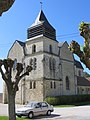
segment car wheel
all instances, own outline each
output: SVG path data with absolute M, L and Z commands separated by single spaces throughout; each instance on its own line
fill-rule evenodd
M 51 115 L 51 111 L 49 109 L 47 112 L 48 117 L 49 116 Z
M 31 112 L 28 114 L 28 118 L 33 118 L 33 112 Z

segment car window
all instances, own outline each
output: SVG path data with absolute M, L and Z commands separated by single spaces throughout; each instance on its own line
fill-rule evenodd
M 24 106 L 27 107 L 34 107 L 34 103 L 30 103 L 32 102 L 28 103 L 27 105 Z
M 42 106 L 43 107 L 48 107 L 47 103 L 44 103 L 43 101 Z
M 36 108 L 40 108 L 41 107 L 41 103 L 37 103 L 35 106 Z

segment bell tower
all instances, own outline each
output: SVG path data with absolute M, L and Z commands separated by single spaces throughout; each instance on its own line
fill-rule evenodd
M 44 14 L 42 10 L 41 9 L 35 21 L 30 27 L 29 29 L 28 27 L 27 34 L 27 39 L 29 39 L 37 36 L 42 35 L 46 37 L 51 39 L 56 40 L 56 31 L 50 24 Z

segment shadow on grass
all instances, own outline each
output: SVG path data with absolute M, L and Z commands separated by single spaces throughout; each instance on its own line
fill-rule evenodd
M 49 115 L 51 116 L 47 116 L 43 115 L 37 116 L 32 119 L 29 120 L 40 120 L 44 119 L 47 120 L 49 118 L 55 118 L 56 120 L 56 117 L 60 117 L 62 115 L 54 114 Z M 27 119 L 26 117 L 25 120 Z
M 73 104 L 75 106 L 81 106 L 86 105 L 90 105 L 90 102 L 82 102 Z
M 42 116 L 34 117 L 34 119 L 40 119 L 38 120 L 45 118 L 53 118 L 61 116 L 57 114 L 52 114 L 49 116 Z

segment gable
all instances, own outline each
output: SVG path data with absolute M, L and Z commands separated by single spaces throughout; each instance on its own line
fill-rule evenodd
M 18 41 L 15 41 L 11 48 L 10 49 L 8 53 L 8 56 L 6 57 L 13 59 L 11 60 L 17 59 L 17 62 L 22 62 L 22 58 L 24 57 L 24 51 L 23 46 L 20 45 Z
M 68 43 L 66 42 L 64 42 L 62 46 L 61 48 L 60 46 L 60 55 L 61 59 L 72 61 L 74 61 L 74 58 L 72 53 L 69 49 L 68 47 L 69 47 Z

